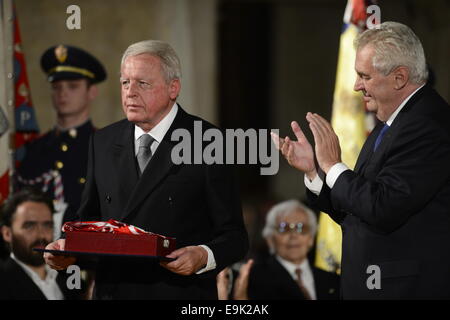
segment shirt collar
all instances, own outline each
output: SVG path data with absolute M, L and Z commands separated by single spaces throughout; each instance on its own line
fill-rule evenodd
M 307 258 L 306 258 L 298 265 L 286 260 L 282 258 L 278 255 L 276 255 L 276 258 L 280 263 L 289 273 L 293 278 L 297 277 L 295 270 L 299 268 L 302 270 L 302 274 L 305 272 L 310 273 L 310 268 L 309 263 Z
M 168 114 L 154 127 L 148 132 L 146 132 L 139 127 L 140 126 L 135 125 L 135 129 L 134 133 L 135 141 L 139 139 L 142 135 L 146 133 L 149 134 L 159 143 L 161 142 L 174 120 L 178 111 L 178 106 L 176 102 L 175 102 Z
M 400 105 L 389 118 L 386 122 L 387 126 L 391 126 L 394 120 L 398 114 L 403 108 L 412 96 L 426 84 L 423 84 L 423 85 L 419 87 L 404 100 Z

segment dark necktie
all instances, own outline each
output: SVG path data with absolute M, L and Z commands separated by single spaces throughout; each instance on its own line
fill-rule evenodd
M 301 278 L 302 270 L 299 268 L 295 269 L 295 271 L 297 277 L 297 283 L 302 293 L 306 300 L 312 300 L 310 295 L 306 288 L 303 284 L 302 277 Z
M 385 133 L 389 128 L 389 125 L 385 124 L 379 133 L 377 138 L 375 142 L 373 151 L 375 152 L 381 142 L 383 137 Z
M 137 156 L 137 160 L 139 165 L 140 171 L 141 175 L 142 174 L 147 164 L 152 156 L 152 152 L 150 147 L 154 140 L 155 139 L 148 134 L 143 134 L 139 139 L 139 148 Z

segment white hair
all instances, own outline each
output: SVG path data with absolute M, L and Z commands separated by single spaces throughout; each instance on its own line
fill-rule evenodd
M 299 210 L 305 212 L 308 218 L 309 226 L 311 230 L 311 234 L 314 238 L 317 230 L 317 218 L 314 212 L 309 208 L 303 204 L 299 200 L 292 199 L 277 204 L 271 208 L 266 217 L 266 222 L 262 234 L 263 238 L 268 238 L 272 236 L 277 228 L 277 219 L 285 217 L 291 213 Z
M 355 37 L 354 44 L 356 50 L 362 49 L 367 45 L 372 45 L 375 51 L 372 62 L 373 67 L 379 72 L 386 76 L 396 68 L 400 66 L 408 67 L 411 82 L 418 84 L 422 84 L 426 82 L 428 78 L 428 68 L 426 62 L 424 50 L 419 39 L 410 28 L 403 24 L 395 22 L 384 22 L 377 28 L 369 29 Z
M 126 59 L 131 56 L 136 56 L 142 54 L 148 54 L 159 58 L 161 63 L 162 71 L 166 81 L 168 83 L 172 80 L 177 79 L 181 80 L 181 66 L 180 61 L 176 53 L 172 47 L 167 43 L 162 41 L 156 40 L 146 40 L 144 41 L 138 42 L 131 45 L 126 49 L 122 56 L 121 65 L 123 65 Z

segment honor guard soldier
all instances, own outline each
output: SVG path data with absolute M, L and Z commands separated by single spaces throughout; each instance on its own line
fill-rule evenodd
M 51 85 L 51 98 L 57 117 L 56 124 L 54 128 L 26 146 L 26 152 L 23 160 L 18 170 L 17 180 L 19 187 L 32 185 L 40 188 L 54 199 L 55 207 L 57 212 L 54 216 L 55 228 L 55 238 L 59 238 L 61 224 L 72 219 L 79 206 L 86 175 L 89 138 L 95 129 L 90 119 L 90 105 L 96 96 L 98 91 L 96 84 L 106 79 L 106 71 L 100 62 L 90 54 L 82 49 L 66 45 L 56 45 L 45 51 L 41 58 L 41 66 Z

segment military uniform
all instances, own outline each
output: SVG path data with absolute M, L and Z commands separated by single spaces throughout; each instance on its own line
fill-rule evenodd
M 64 217 L 60 217 L 55 228 L 60 228 L 59 222 L 71 220 L 78 209 L 81 199 L 81 195 L 85 182 L 87 167 L 89 137 L 95 129 L 90 120 L 79 126 L 66 130 L 62 130 L 56 127 L 26 146 L 24 158 L 17 171 L 17 183 L 19 187 L 28 186 L 35 186 L 44 191 L 55 200 L 56 210 L 64 212 Z M 84 50 L 72 46 L 60 45 L 49 48 L 41 57 L 41 66 L 48 77 L 48 81 L 52 83 L 61 80 L 87 79 L 91 85 L 103 81 L 106 77 L 106 72 L 98 60 Z
M 88 145 L 90 136 L 95 130 L 90 120 L 79 127 L 64 131 L 59 130 L 56 128 L 50 131 L 26 147 L 26 154 L 19 171 L 19 183 L 22 185 L 34 185 L 41 189 L 46 191 L 53 199 L 62 196 L 68 205 L 68 209 L 64 215 L 64 221 L 69 221 L 76 212 L 80 203 L 82 190 L 85 182 L 87 167 Z M 58 173 L 61 177 L 62 183 L 62 194 L 58 196 L 57 185 L 58 181 L 56 180 Z M 45 174 L 51 175 L 46 179 L 43 175 Z

